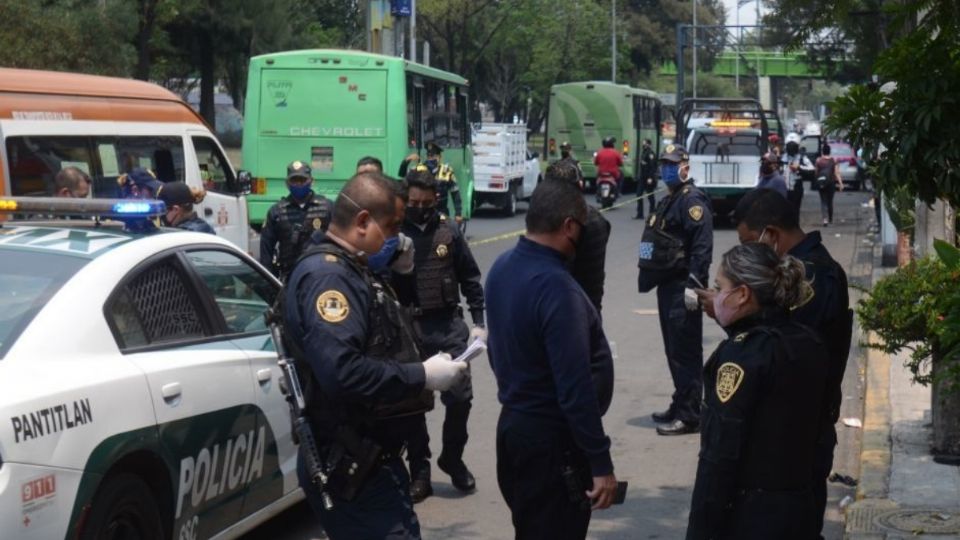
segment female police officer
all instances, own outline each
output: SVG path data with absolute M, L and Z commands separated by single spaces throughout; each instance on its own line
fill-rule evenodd
M 705 392 L 700 454 L 686 540 L 756 539 L 803 540 L 815 537 L 815 518 L 811 476 L 825 392 L 827 352 L 815 332 L 790 320 L 788 311 L 809 299 L 811 292 L 802 263 L 789 255 L 782 259 L 766 244 L 752 243 L 735 246 L 723 256 L 716 281 L 719 290 L 713 298 L 717 321 L 729 335 L 718 347 L 706 365 L 704 379 Z

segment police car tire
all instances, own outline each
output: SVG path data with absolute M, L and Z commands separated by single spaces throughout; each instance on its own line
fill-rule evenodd
M 81 539 L 86 540 L 98 540 L 118 538 L 137 538 L 145 540 L 160 540 L 163 536 L 163 527 L 158 505 L 149 486 L 138 476 L 128 473 L 121 473 L 106 478 L 94 497 L 88 519 Z

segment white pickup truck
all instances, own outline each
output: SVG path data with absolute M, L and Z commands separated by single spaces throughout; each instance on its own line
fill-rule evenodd
M 503 209 L 504 213 L 509 216 L 515 215 L 518 201 L 529 199 L 541 176 L 537 153 L 528 153 L 526 143 L 526 124 L 502 124 L 486 123 L 475 125 L 472 142 L 474 173 L 474 187 L 473 202 L 475 208 L 487 202 Z

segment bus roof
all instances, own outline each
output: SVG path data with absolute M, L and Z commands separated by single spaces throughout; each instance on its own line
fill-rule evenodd
M 138 80 L 72 73 L 8 68 L 0 68 L 0 92 L 9 92 L 33 94 L 47 94 L 81 96 L 127 98 L 183 102 L 178 96 L 166 89 L 156 84 Z
M 660 101 L 660 94 L 649 90 L 636 88 L 627 85 L 614 83 L 607 81 L 580 81 L 578 82 L 559 83 L 551 86 L 551 91 L 562 90 L 569 87 L 586 88 L 592 87 L 601 90 L 609 90 L 620 89 L 633 95 L 637 95 L 654 98 Z
M 323 64 L 325 59 L 336 64 L 344 61 L 348 66 L 361 67 L 373 60 L 377 66 L 393 65 L 414 73 L 459 85 L 469 85 L 466 78 L 439 69 L 408 61 L 395 57 L 355 50 L 339 49 L 306 49 L 302 50 L 287 51 L 261 55 L 251 58 L 251 68 L 256 65 L 261 66 L 282 62 L 279 67 L 316 67 L 318 57 Z

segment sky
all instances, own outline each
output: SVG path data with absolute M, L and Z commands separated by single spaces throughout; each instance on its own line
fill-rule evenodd
M 756 24 L 756 0 L 753 0 L 739 9 L 740 24 L 745 25 L 751 25 Z M 737 0 L 723 0 L 723 3 L 726 8 L 728 15 L 727 25 L 732 25 L 736 24 L 737 18 Z M 761 0 L 761 9 L 763 9 L 762 4 Z

